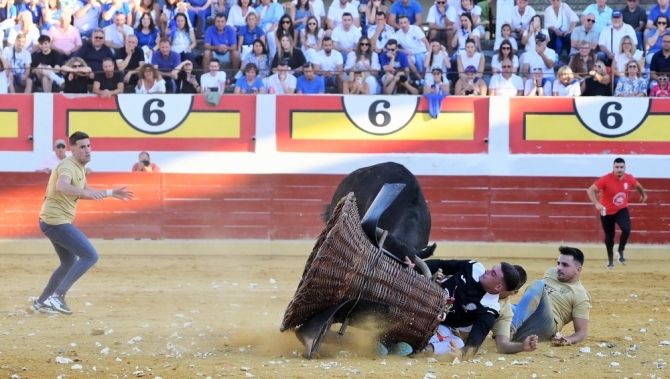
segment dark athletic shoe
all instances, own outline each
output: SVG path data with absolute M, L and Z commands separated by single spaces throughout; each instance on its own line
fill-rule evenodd
M 618 253 L 619 257 L 618 260 L 622 265 L 626 265 L 626 260 L 620 252 Z
M 39 300 L 35 299 L 31 307 L 35 313 L 55 314 L 59 313 L 53 309 L 49 306 L 43 303 L 39 302 Z
M 614 265 L 611 263 L 610 262 L 607 266 L 608 269 L 614 269 Z
M 51 295 L 45 302 L 46 305 L 48 305 L 55 310 L 59 312 L 65 314 L 70 315 L 72 314 L 72 310 L 67 306 L 64 300 L 64 296 L 55 296 Z

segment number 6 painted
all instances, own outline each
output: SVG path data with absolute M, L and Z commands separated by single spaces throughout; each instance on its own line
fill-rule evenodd
M 420 98 L 412 96 L 378 96 L 380 95 L 368 96 L 344 95 L 342 98 L 342 105 L 346 115 L 353 125 L 359 129 L 369 134 L 378 135 L 387 135 L 392 134 L 404 128 L 414 117 L 418 108 Z
M 155 135 L 167 133 L 180 126 L 186 119 L 189 115 L 193 104 L 193 96 L 189 95 L 178 95 L 172 94 L 166 95 L 124 94 L 116 96 L 117 105 L 119 112 L 127 124 L 136 130 L 143 133 Z
M 642 125 L 650 111 L 652 101 L 648 98 L 626 98 L 618 99 L 595 97 L 578 97 L 573 100 L 574 107 L 577 116 L 582 125 L 596 135 L 607 138 L 615 138 L 624 136 L 633 132 Z

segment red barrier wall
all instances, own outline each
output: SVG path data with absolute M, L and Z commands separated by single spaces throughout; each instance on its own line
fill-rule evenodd
M 112 188 L 126 186 L 135 192 L 136 200 L 126 203 L 111 198 L 101 202 L 80 201 L 75 224 L 92 238 L 219 239 L 314 239 L 324 227 L 319 215 L 330 200 L 335 188 L 344 175 L 275 174 L 261 175 L 218 175 L 119 173 L 95 173 L 88 176 L 90 186 L 96 188 Z M 599 242 L 604 238 L 595 209 L 586 196 L 585 189 L 593 182 L 591 178 L 493 177 L 449 177 L 419 176 L 434 221 L 430 240 L 526 242 Z M 49 176 L 37 173 L 0 173 L 0 238 L 26 238 L 43 237 L 38 226 L 38 215 Z M 641 183 L 648 189 L 649 199 L 647 204 L 637 204 L 638 195 L 631 191 L 632 243 L 665 244 L 670 242 L 670 180 L 654 179 L 641 179 Z

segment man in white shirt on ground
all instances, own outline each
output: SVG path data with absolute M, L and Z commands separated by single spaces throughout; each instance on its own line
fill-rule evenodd
M 417 73 L 422 77 L 421 73 L 424 71 L 424 62 L 426 54 L 430 46 L 428 41 L 420 27 L 414 25 L 410 25 L 408 16 L 403 15 L 399 17 L 400 29 L 396 32 L 395 37 L 402 49 L 409 57 L 410 67 L 410 71 Z
M 344 15 L 347 13 L 351 15 L 353 19 L 353 23 L 357 29 L 360 25 L 360 16 L 357 7 L 352 3 L 347 0 L 338 0 L 333 2 L 329 8 L 327 18 L 327 23 L 328 29 L 333 30 L 340 26 L 343 22 Z
M 278 64 L 276 73 L 266 79 L 266 86 L 268 90 L 268 93 L 281 94 L 294 94 L 296 89 L 297 83 L 296 77 L 289 73 L 288 59 L 282 59 Z
M 637 46 L 637 37 L 634 29 L 629 25 L 624 23 L 621 11 L 616 10 L 612 14 L 612 24 L 606 27 L 601 31 L 598 42 L 600 49 L 598 56 L 608 66 L 610 66 L 614 57 L 619 51 L 621 39 L 625 36 L 629 36 L 633 41 L 633 46 Z
M 322 49 L 317 54 L 318 60 L 314 64 L 314 70 L 316 74 L 322 76 L 326 86 L 336 86 L 341 94 L 344 80 L 343 68 L 344 64 L 344 60 L 342 56 L 339 52 L 333 50 L 333 40 L 329 37 L 324 37 L 322 41 Z
M 134 30 L 130 26 L 126 24 L 126 15 L 120 12 L 115 15 L 114 24 L 108 26 L 104 28 L 105 38 L 105 44 L 109 47 L 115 50 L 121 48 L 125 46 L 125 39 L 127 35 L 134 34 Z
M 524 84 L 522 78 L 513 73 L 513 65 L 512 61 L 506 58 L 501 63 L 502 73 L 494 75 L 490 80 L 489 89 L 489 96 L 499 96 L 510 97 L 523 96 Z
M 347 60 L 348 53 L 355 50 L 358 42 L 361 37 L 361 32 L 358 27 L 353 25 L 353 16 L 346 12 L 342 17 L 342 24 L 336 27 L 332 32 L 331 36 L 333 43 L 333 48 L 341 53 L 343 60 Z
M 530 79 L 530 67 L 541 67 L 544 74 L 544 77 L 553 81 L 555 77 L 554 69 L 556 58 L 556 52 L 546 46 L 547 44 L 547 37 L 542 33 L 538 33 L 535 38 L 536 42 L 536 46 L 534 51 L 528 51 L 525 55 L 522 72 L 526 77 Z

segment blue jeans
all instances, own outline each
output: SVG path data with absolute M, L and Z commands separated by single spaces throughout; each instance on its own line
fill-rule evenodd
M 639 50 L 644 51 L 643 31 L 636 31 L 636 35 L 638 43 L 637 48 Z
M 44 302 L 48 297 L 54 294 L 61 295 L 65 295 L 72 285 L 92 267 L 98 261 L 98 253 L 85 235 L 74 226 L 69 223 L 58 225 L 49 225 L 40 220 L 39 225 L 41 230 L 50 240 L 54 247 L 60 261 L 60 265 L 54 272 L 49 280 L 48 284 L 39 298 L 39 302 Z
M 190 18 L 191 24 L 196 31 L 197 23 L 199 19 L 202 24 L 201 28 L 203 35 L 205 31 L 207 19 L 212 13 L 211 7 L 207 7 L 206 9 L 196 12 L 188 9 L 188 17 Z
M 540 280 L 534 280 L 528 287 L 517 305 L 513 307 L 514 313 L 511 325 L 512 341 L 522 342 L 527 337 L 534 334 L 538 336 L 540 341 L 548 341 L 552 339 L 556 331 L 556 325 L 554 318 L 551 301 L 548 296 L 544 282 Z

